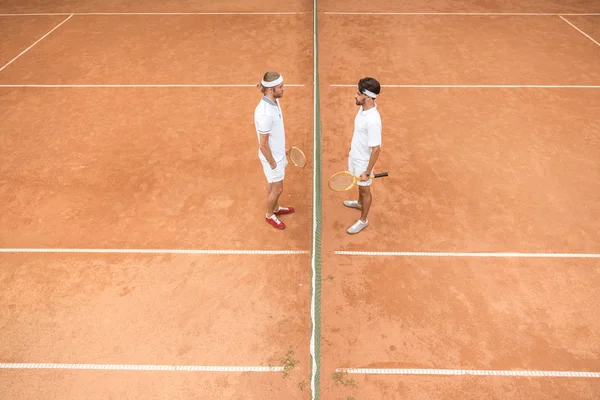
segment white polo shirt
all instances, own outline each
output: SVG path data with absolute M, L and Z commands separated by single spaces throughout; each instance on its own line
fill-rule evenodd
M 254 120 L 257 133 L 257 137 L 260 144 L 260 134 L 269 134 L 268 143 L 275 161 L 279 163 L 286 155 L 285 132 L 283 118 L 280 106 L 278 100 L 274 103 L 266 97 L 263 97 L 255 110 Z M 258 153 L 260 159 L 265 162 L 268 162 L 262 153 L 259 148 Z
M 355 118 L 354 127 L 354 132 L 351 144 L 350 157 L 356 160 L 363 161 L 369 161 L 372 151 L 371 147 L 381 146 L 382 140 L 382 125 L 381 118 L 376 106 L 364 112 L 362 106 L 361 106 Z

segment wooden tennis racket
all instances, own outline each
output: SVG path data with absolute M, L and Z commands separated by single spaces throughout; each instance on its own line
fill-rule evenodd
M 333 174 L 330 179 L 328 183 L 331 190 L 339 192 L 346 191 L 356 186 L 359 181 L 360 181 L 360 177 L 357 177 L 348 171 L 344 171 Z M 388 176 L 388 172 L 381 172 L 383 173 L 378 173 L 371 176 L 373 178 L 379 178 Z
M 303 168 L 306 164 L 306 158 L 303 152 L 298 148 L 294 146 L 289 149 L 288 155 L 290 160 L 295 166 Z

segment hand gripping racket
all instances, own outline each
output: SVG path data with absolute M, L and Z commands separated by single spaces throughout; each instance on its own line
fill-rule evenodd
M 348 171 L 343 171 L 333 174 L 329 180 L 329 187 L 333 190 L 339 192 L 346 191 L 354 187 L 360 181 L 360 177 L 356 177 Z M 370 176 L 373 178 L 377 178 L 389 176 L 387 172 L 383 172 L 376 174 Z

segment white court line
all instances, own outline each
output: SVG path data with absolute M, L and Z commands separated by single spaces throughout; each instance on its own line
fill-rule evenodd
M 297 15 L 306 14 L 306 12 L 89 12 L 79 13 L 74 13 L 8 13 L 0 14 L 0 17 L 36 16 L 61 16 L 65 15 L 88 16 L 166 16 L 195 15 Z
M 336 256 L 337 255 L 370 256 L 415 257 L 488 257 L 511 258 L 600 258 L 600 254 L 596 253 L 529 253 L 507 252 L 382 252 L 360 251 L 335 251 Z
M 581 378 L 600 378 L 600 372 L 557 371 L 525 370 L 475 370 L 453 369 L 399 369 L 353 368 L 338 368 L 335 372 L 345 372 L 349 374 L 381 374 L 404 375 L 463 375 L 486 376 L 503 376 L 526 377 L 558 377 Z
M 324 14 L 333 15 L 408 15 L 406 16 L 413 15 L 417 16 L 422 15 L 456 16 L 557 16 L 561 15 L 574 16 L 599 16 L 600 13 L 547 13 L 505 12 L 506 13 L 498 12 L 324 12 Z
M 211 255 L 289 255 L 308 254 L 309 252 L 305 250 L 205 250 L 183 249 L 96 249 L 74 248 L 0 248 L 0 253 L 123 253 L 146 254 L 188 254 Z
M 572 23 L 566 19 L 561 16 L 559 16 L 562 20 L 566 22 L 589 39 L 595 43 L 596 45 L 600 46 L 600 43 L 595 40 Z
M 0 84 L 0 87 L 9 88 L 134 88 L 138 87 L 143 88 L 168 88 L 173 87 L 177 88 L 182 87 L 198 87 L 202 88 L 221 87 L 251 87 L 256 88 L 256 84 Z M 306 85 L 300 84 L 285 84 L 286 87 L 303 87 Z
M 57 369 L 80 370 L 111 370 L 120 371 L 124 370 L 133 371 L 177 371 L 200 372 L 281 372 L 285 368 L 276 366 L 267 367 L 255 366 L 204 366 L 182 365 L 148 365 L 126 364 L 71 364 L 49 363 L 0 363 L 0 369 Z
M 0 70 L 1 71 L 7 67 L 9 65 L 30 49 L 35 46 L 35 45 L 46 37 L 63 24 L 70 19 L 73 15 L 71 14 L 64 20 L 47 33 L 30 46 L 2 67 Z
M 600 88 L 600 85 L 412 85 L 408 84 L 404 85 L 398 84 L 380 85 L 384 88 L 573 88 L 578 89 L 582 88 L 587 89 L 596 89 Z M 329 87 L 356 87 L 356 84 L 330 84 Z

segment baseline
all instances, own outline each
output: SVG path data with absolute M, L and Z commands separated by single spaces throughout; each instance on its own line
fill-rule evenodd
M 126 364 L 72 364 L 50 363 L 0 363 L 0 369 L 56 369 L 79 370 L 112 370 L 141 371 L 175 371 L 198 372 L 282 372 L 285 367 L 277 366 L 208 366 L 186 365 L 148 365 Z
M 499 376 L 522 377 L 557 377 L 580 378 L 600 378 L 600 372 L 564 371 L 517 370 L 476 370 L 454 369 L 406 369 L 402 368 L 398 369 L 390 368 L 381 369 L 373 368 L 338 368 L 335 372 L 344 372 L 350 374 L 380 374 L 403 375 L 461 375 L 484 376 Z

